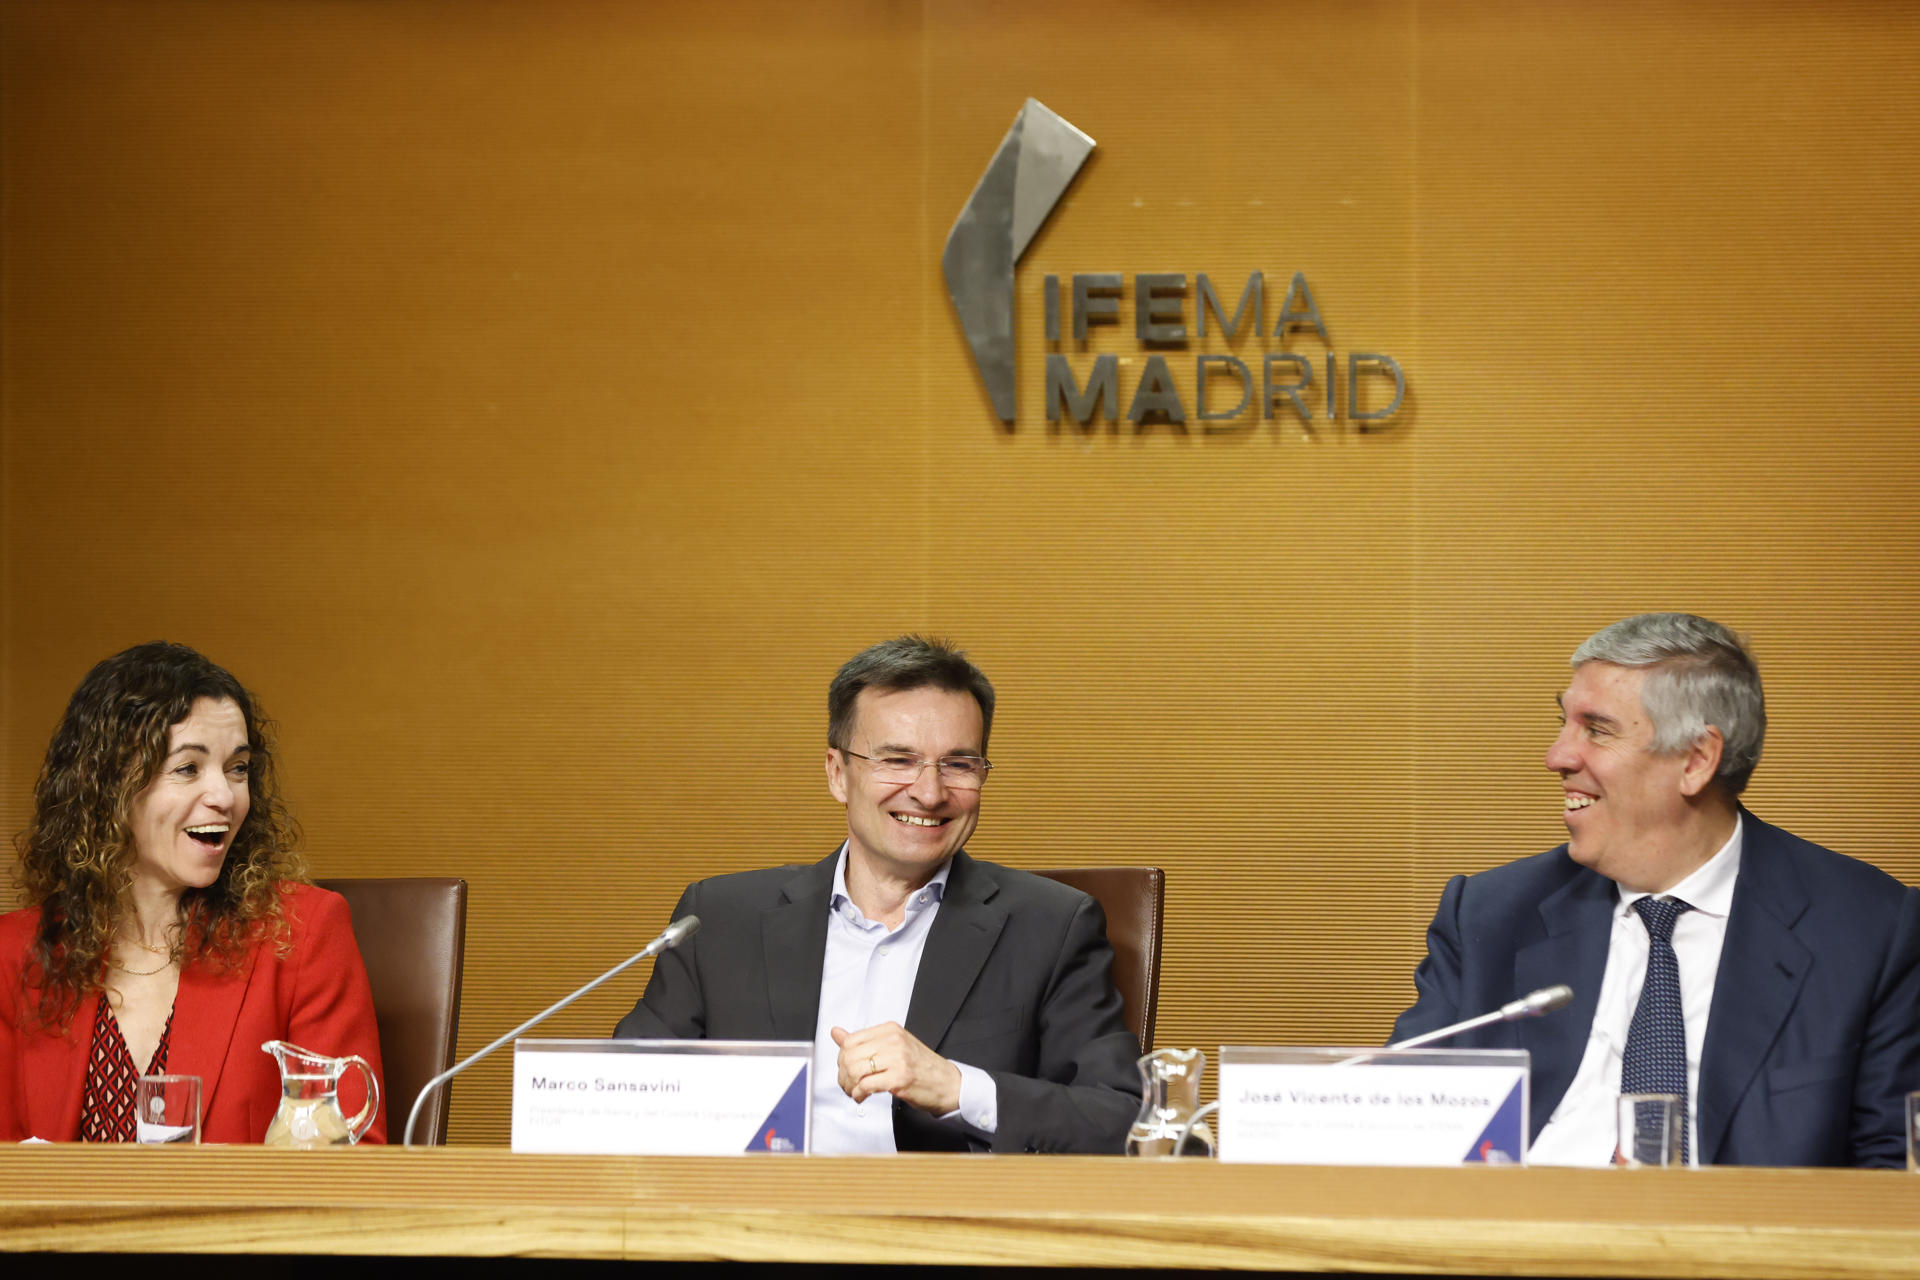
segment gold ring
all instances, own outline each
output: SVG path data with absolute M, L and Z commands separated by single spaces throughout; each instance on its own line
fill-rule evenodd
M 870 1055 L 868 1066 L 869 1067 L 868 1074 L 874 1074 L 878 1072 L 877 1061 L 875 1056 Z

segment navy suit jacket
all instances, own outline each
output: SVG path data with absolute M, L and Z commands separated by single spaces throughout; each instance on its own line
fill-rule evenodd
M 990 1137 L 895 1100 L 893 1125 L 899 1150 L 1121 1152 L 1141 1102 L 1138 1041 L 1124 1023 L 1101 907 L 1092 897 L 1049 879 L 973 859 L 956 853 L 940 907 L 926 940 L 904 1028 L 939 1054 L 989 1072 L 997 1089 L 997 1130 Z M 688 943 L 659 957 L 642 999 L 616 1028 L 616 1038 L 814 1040 L 836 854 L 808 868 L 782 867 L 716 877 L 688 887 L 673 914 L 700 916 L 702 928 Z
M 1743 850 L 1702 1048 L 1698 1094 L 1699 1159 L 1703 1163 L 1806 1166 L 1904 1164 L 1904 1095 L 1920 1087 L 1920 893 L 1866 863 L 1846 858 L 1759 821 L 1745 814 Z M 1452 1041 L 1458 1047 L 1523 1048 L 1532 1053 L 1531 1140 L 1544 1126 L 1572 1082 L 1587 1043 L 1608 953 L 1615 883 L 1573 862 L 1564 845 L 1547 853 L 1448 883 L 1428 935 L 1429 954 L 1415 973 L 1419 999 L 1394 1025 L 1395 1040 L 1477 1015 L 1543 986 L 1567 982 L 1575 992 L 1568 1008 L 1540 1018 L 1485 1028 Z

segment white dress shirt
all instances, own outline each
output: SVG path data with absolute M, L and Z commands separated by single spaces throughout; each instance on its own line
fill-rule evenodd
M 1596 1166 L 1610 1164 L 1617 1144 L 1617 1109 L 1624 1051 L 1630 1025 L 1644 982 L 1650 944 L 1647 929 L 1632 904 L 1646 895 L 1617 888 L 1608 956 L 1589 1039 L 1574 1079 L 1527 1156 L 1531 1164 Z M 1700 1061 L 1717 971 L 1741 857 L 1744 821 L 1737 815 L 1735 830 L 1725 845 L 1693 874 L 1657 897 L 1680 899 L 1692 908 L 1676 918 L 1672 941 L 1678 967 L 1686 1045 L 1690 1163 L 1699 1164 L 1697 1109 Z
M 847 847 L 843 844 L 835 867 L 814 1043 L 812 1150 L 820 1154 L 891 1153 L 897 1150 L 893 1126 L 893 1095 L 878 1092 L 857 1105 L 838 1083 L 839 1048 L 830 1036 L 833 1026 L 852 1032 L 889 1021 L 905 1024 L 926 941 L 942 900 L 952 862 L 944 863 L 930 882 L 909 896 L 903 921 L 895 930 L 868 919 L 851 901 L 846 888 Z M 958 1120 L 989 1136 L 997 1128 L 997 1087 L 985 1070 L 956 1062 L 961 1075 L 960 1108 L 940 1119 Z

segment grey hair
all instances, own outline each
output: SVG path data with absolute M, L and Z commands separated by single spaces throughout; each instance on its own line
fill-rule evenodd
M 1670 753 L 1687 750 L 1710 726 L 1719 730 L 1724 743 L 1717 776 L 1733 796 L 1743 792 L 1761 756 L 1767 724 L 1761 675 L 1745 640 L 1727 627 L 1696 615 L 1677 613 L 1650 613 L 1623 619 L 1595 633 L 1575 650 L 1569 662 L 1575 667 L 1594 661 L 1648 670 L 1641 692 L 1642 705 L 1653 725 L 1655 751 Z
M 909 634 L 873 645 L 844 664 L 831 683 L 828 696 L 828 745 L 842 751 L 850 749 L 856 700 L 860 692 L 869 687 L 886 691 L 906 691 L 928 687 L 970 694 L 979 706 L 983 720 L 981 750 L 985 752 L 992 725 L 995 701 L 993 685 L 952 641 Z

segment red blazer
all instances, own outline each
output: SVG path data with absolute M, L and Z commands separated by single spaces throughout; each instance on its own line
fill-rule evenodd
M 199 963 L 181 973 L 169 1037 L 168 1072 L 202 1077 L 203 1142 L 259 1143 L 277 1110 L 281 1093 L 279 1068 L 260 1045 L 277 1038 L 329 1056 L 360 1055 L 381 1075 L 380 1045 L 369 983 L 344 898 L 315 886 L 286 885 L 283 906 L 291 933 L 291 949 L 283 959 L 272 941 L 254 946 L 235 970 L 219 973 Z M 77 1141 L 90 1039 L 101 996 L 96 991 L 82 999 L 65 1034 L 45 1030 L 32 1018 L 39 991 L 24 986 L 23 973 L 40 916 L 38 907 L 0 915 L 0 1140 Z M 340 1104 L 350 1120 L 366 1100 L 358 1071 L 351 1068 L 340 1080 Z M 378 1114 L 363 1141 L 385 1142 L 386 1098 Z

